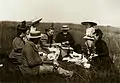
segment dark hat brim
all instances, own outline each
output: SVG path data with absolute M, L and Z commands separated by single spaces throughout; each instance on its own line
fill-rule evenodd
M 81 22 L 82 25 L 88 25 L 89 24 L 95 26 L 98 24 L 94 22 Z

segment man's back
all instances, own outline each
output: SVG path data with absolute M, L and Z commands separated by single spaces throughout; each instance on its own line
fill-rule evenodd
M 30 41 L 27 41 L 24 46 L 22 52 L 22 65 L 19 66 L 23 74 L 30 74 L 34 75 L 38 74 L 39 70 L 39 65 L 42 64 L 42 60 L 39 55 L 38 53 L 38 49 L 36 48 L 34 43 Z

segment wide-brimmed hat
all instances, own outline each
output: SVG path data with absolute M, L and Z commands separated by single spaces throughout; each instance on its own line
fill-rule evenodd
M 68 25 L 63 25 L 61 29 L 62 30 L 69 30 L 70 28 L 69 29 Z
M 86 22 L 81 22 L 82 25 L 86 25 L 91 24 L 89 25 L 95 26 L 98 24 L 94 22 L 90 22 L 88 21 Z
M 94 40 L 94 37 L 88 36 L 84 36 L 83 38 L 87 40 Z
M 31 31 L 29 35 L 28 34 L 28 38 L 40 38 L 41 36 L 41 32 L 39 31 Z

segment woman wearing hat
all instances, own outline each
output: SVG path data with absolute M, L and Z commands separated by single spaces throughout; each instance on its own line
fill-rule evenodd
M 93 27 L 97 25 L 97 23 L 93 22 L 82 22 L 81 24 L 85 26 L 86 28 L 86 32 L 85 36 L 89 37 L 87 36 L 91 37 L 94 37 L 95 27 Z
M 98 25 L 97 24 L 93 22 L 82 22 L 81 24 L 85 26 L 86 28 L 86 32 L 84 37 L 82 37 L 86 40 L 85 44 L 85 48 L 83 49 L 84 53 L 87 53 L 85 54 L 89 56 L 86 57 L 89 57 L 95 53 L 95 37 L 94 32 L 95 34 L 95 30 L 94 26 Z
M 46 61 L 42 60 L 39 54 L 40 49 L 39 51 L 36 45 L 39 43 L 41 36 L 41 35 L 40 31 L 32 31 L 34 32 L 30 32 L 29 39 L 29 41 L 25 42 L 25 44 L 22 51 L 22 56 L 23 54 L 22 61 L 22 65 L 19 66 L 23 74 L 38 75 L 39 75 L 52 72 L 55 71 L 59 74 L 61 74 L 66 76 L 70 76 L 74 73 L 73 72 L 65 70 L 58 66 L 59 64 L 56 62 Z
M 17 36 L 13 39 L 12 46 L 13 44 L 13 49 L 9 56 L 9 58 L 11 58 L 18 61 L 18 62 L 22 62 L 20 61 L 21 57 L 22 53 L 21 55 L 22 49 L 25 43 L 24 38 L 26 35 L 26 31 L 27 31 L 26 27 L 24 27 L 18 26 L 17 29 Z

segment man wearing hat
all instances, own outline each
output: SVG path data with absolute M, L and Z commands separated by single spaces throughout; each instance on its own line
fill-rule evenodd
M 55 39 L 55 42 L 60 43 L 66 43 L 70 45 L 71 46 L 73 46 L 75 42 L 71 34 L 70 33 L 69 31 L 68 33 L 69 28 L 68 25 L 63 25 L 61 29 L 63 31 L 59 33 L 58 33 Z
M 38 50 L 37 44 L 39 43 L 41 36 L 41 35 L 40 31 L 34 31 L 29 33 L 31 34 L 27 37 L 29 37 L 29 41 L 26 41 L 22 51 L 22 56 L 23 54 L 22 61 L 22 65 L 19 66 L 23 74 L 34 75 L 39 75 L 52 72 L 55 71 L 59 74 L 61 74 L 66 76 L 70 76 L 74 73 L 70 71 L 68 71 L 66 70 L 61 68 L 58 63 L 53 61 L 54 62 L 48 61 L 46 61 L 42 60 L 39 54 L 40 50 Z
M 22 49 L 25 43 L 24 38 L 26 35 L 27 28 L 25 27 L 18 26 L 17 29 L 17 36 L 13 39 L 12 46 L 13 44 L 13 49 L 9 56 L 9 58 L 11 58 L 18 61 L 19 63 L 21 58 L 22 53 L 21 55 Z

